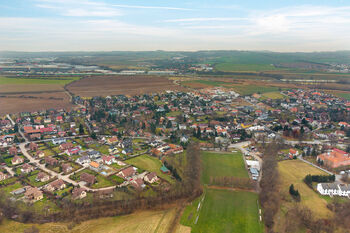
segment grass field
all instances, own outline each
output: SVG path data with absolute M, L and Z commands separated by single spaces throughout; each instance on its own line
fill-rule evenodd
M 125 163 L 127 163 L 147 171 L 154 172 L 156 172 L 158 176 L 168 181 L 169 182 L 173 182 L 173 181 L 169 175 L 163 174 L 160 170 L 162 164 L 160 160 L 154 157 L 147 155 L 142 155 L 125 161 Z
M 285 97 L 279 92 L 266 92 L 268 93 L 263 93 L 262 95 L 262 99 L 282 99 Z
M 258 210 L 257 203 L 258 195 L 254 193 L 239 191 L 221 190 L 207 189 L 201 206 L 197 224 L 195 224 L 198 215 L 197 211 L 198 205 L 198 200 L 194 202 L 186 208 L 179 223 L 192 227 L 192 233 L 199 232 L 203 233 L 206 232 L 210 233 L 235 232 L 239 233 L 244 232 L 252 232 L 256 233 L 263 232 L 263 224 L 259 222 L 258 215 Z
M 215 66 L 215 68 L 219 71 L 227 72 L 244 71 L 248 71 L 252 72 L 256 71 L 258 72 L 262 71 L 279 70 L 279 69 L 274 67 L 273 65 L 267 64 L 243 64 L 225 63 L 220 63 Z
M 241 152 L 231 153 L 220 153 L 206 152 L 202 152 L 201 157 L 202 155 L 202 183 L 207 185 L 210 181 L 210 177 L 221 176 L 247 177 L 248 179 L 248 174 L 245 168 L 244 163 Z
M 137 212 L 130 215 L 96 219 L 83 222 L 70 230 L 68 228 L 69 223 L 48 223 L 40 225 L 34 224 L 41 232 L 50 233 L 82 233 L 86 232 L 97 233 L 113 233 L 117 232 L 134 233 L 166 233 L 169 226 L 175 214 L 175 209 L 168 209 L 170 210 L 154 211 L 149 211 Z M 22 232 L 26 229 L 31 227 L 33 224 L 24 224 L 9 220 L 5 220 L 0 226 L 0 232 L 13 233 L 18 232 Z M 187 227 L 181 227 L 178 233 L 189 232 L 184 230 Z
M 349 100 L 350 100 L 350 93 L 336 93 L 335 95 L 342 98 Z
M 279 88 L 274 86 L 270 86 L 252 85 L 233 85 L 232 88 L 234 90 L 240 94 L 243 95 L 250 95 L 256 93 L 260 93 L 260 94 L 272 92 L 278 92 L 279 90 Z
M 284 226 L 285 220 L 285 215 L 288 210 L 296 204 L 292 199 L 289 193 L 289 187 L 292 183 L 299 192 L 301 197 L 301 201 L 298 205 L 304 206 L 311 210 L 316 218 L 328 218 L 332 216 L 332 212 L 327 208 L 327 200 L 323 198 L 317 193 L 308 187 L 303 181 L 306 175 L 310 174 L 315 175 L 325 175 L 327 174 L 318 169 L 299 160 L 290 160 L 286 161 L 278 162 L 278 169 L 280 176 L 280 192 L 282 199 L 281 206 L 280 210 L 274 218 L 279 220 L 275 222 L 275 232 L 281 232 Z

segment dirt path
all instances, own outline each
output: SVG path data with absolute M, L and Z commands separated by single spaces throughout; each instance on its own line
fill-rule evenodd
M 243 191 L 247 192 L 258 193 L 256 190 L 252 189 L 243 189 L 237 188 L 227 187 L 221 186 L 209 185 L 207 186 L 209 189 L 224 190 L 239 191 Z

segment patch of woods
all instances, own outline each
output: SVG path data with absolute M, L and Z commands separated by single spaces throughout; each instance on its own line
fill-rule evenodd
M 290 195 L 297 201 L 299 202 L 301 199 L 299 191 L 296 189 L 295 189 L 293 184 L 291 184 L 289 190 Z
M 277 165 L 277 154 L 280 149 L 281 144 L 271 143 L 266 146 L 264 153 L 262 171 L 262 176 L 260 184 L 261 190 L 259 196 L 260 202 L 263 209 L 263 217 L 267 232 L 273 232 L 273 227 L 275 223 L 274 218 L 276 214 L 280 208 L 280 195 L 278 187 L 279 179 L 279 175 Z
M 304 179 L 304 181 L 311 189 L 312 187 L 312 182 L 323 183 L 325 183 L 334 182 L 336 177 L 334 176 L 336 175 L 312 175 L 308 174 Z
M 31 206 L 25 204 L 21 201 L 13 201 L 9 199 L 8 195 L 4 193 L 0 193 L 0 205 L 1 211 L 5 217 L 10 218 L 16 215 L 18 221 L 27 223 L 29 222 L 36 223 L 40 223 L 58 221 L 68 221 L 76 223 L 90 219 L 102 217 L 108 217 L 129 214 L 137 210 L 162 209 L 167 207 L 172 203 L 182 200 L 188 199 L 192 200 L 201 195 L 203 191 L 200 182 L 201 163 L 200 156 L 200 150 L 198 144 L 190 143 L 186 152 L 186 162 L 177 164 L 185 164 L 183 168 L 183 176 L 180 181 L 176 180 L 175 184 L 168 189 L 161 190 L 156 196 L 149 197 L 145 197 L 141 195 L 137 195 L 133 198 L 121 200 L 105 200 L 97 199 L 91 202 L 76 202 L 66 199 L 56 203 L 62 210 L 54 214 L 47 211 L 35 212 Z

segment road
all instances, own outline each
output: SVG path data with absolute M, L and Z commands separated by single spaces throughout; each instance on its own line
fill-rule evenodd
M 74 172 L 73 171 L 72 173 L 64 175 L 62 173 L 58 173 L 49 169 L 45 167 L 45 164 L 40 164 L 40 160 L 35 158 L 30 155 L 25 147 L 29 142 L 29 141 L 25 136 L 23 132 L 19 128 L 19 132 L 23 138 L 24 138 L 25 142 L 19 144 L 19 147 L 24 156 L 28 159 L 30 163 L 49 174 L 52 177 L 57 177 L 58 179 L 62 179 L 62 180 L 75 186 L 79 186 L 86 189 L 88 191 L 94 192 L 103 190 L 107 190 L 113 188 L 117 187 L 116 186 L 112 186 L 103 188 L 93 189 L 86 186 L 83 182 L 79 182 L 79 183 L 69 178 Z M 65 139 L 81 137 L 87 137 L 90 135 L 82 135 L 78 136 L 64 137 Z M 15 123 L 12 118 L 8 115 L 7 114 L 7 118 L 12 122 L 10 123 L 14 125 Z M 35 142 L 41 142 L 50 141 L 53 139 L 44 139 L 46 140 L 42 140 L 34 141 Z M 76 171 L 75 172 L 78 172 L 86 168 L 85 166 Z M 14 174 L 11 170 L 10 174 Z
M 235 148 L 241 150 L 243 154 L 244 160 L 245 162 L 245 158 L 244 155 L 248 153 L 252 156 L 258 161 L 259 161 L 260 168 L 259 179 L 258 177 L 258 182 L 260 182 L 262 175 L 262 166 L 263 162 L 261 158 L 253 153 L 248 152 L 248 151 L 244 148 L 250 145 L 252 143 L 249 141 L 245 141 L 243 142 L 232 144 L 230 144 L 228 148 Z
M 303 162 L 308 164 L 326 173 L 330 175 L 335 175 L 336 177 L 336 182 L 341 182 L 341 175 L 336 174 L 329 171 L 319 166 L 304 159 L 303 159 L 301 155 L 299 155 L 298 158 L 300 160 Z

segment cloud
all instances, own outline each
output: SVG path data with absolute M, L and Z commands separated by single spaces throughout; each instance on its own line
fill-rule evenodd
M 98 2 L 82 0 L 59 0 L 55 1 L 51 0 L 37 0 L 41 3 L 35 5 L 36 7 L 53 10 L 58 11 L 60 15 L 64 16 L 81 17 L 111 17 L 118 16 L 122 15 L 121 11 L 102 2 Z
M 114 4 L 110 6 L 112 6 L 120 8 L 126 8 L 143 9 L 152 9 L 167 10 L 171 10 L 188 11 L 192 11 L 193 9 L 184 8 L 172 7 L 156 6 L 149 6 L 133 5 L 126 5 Z
M 201 22 L 218 21 L 243 21 L 248 20 L 248 18 L 230 17 L 204 17 L 200 18 L 188 18 L 176 19 L 164 20 L 164 22 L 175 22 L 173 23 L 180 22 Z

